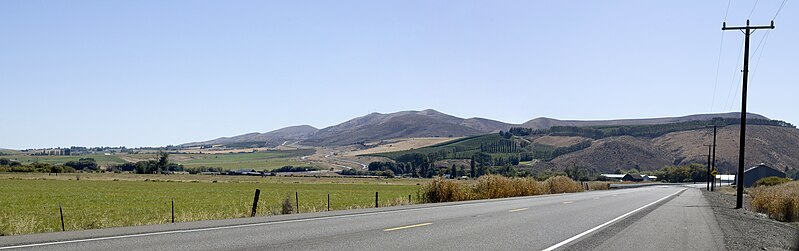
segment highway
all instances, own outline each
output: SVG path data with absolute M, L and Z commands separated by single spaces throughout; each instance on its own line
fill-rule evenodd
M 416 205 L 408 206 L 212 221 L 16 236 L 0 237 L 0 249 L 75 250 L 321 250 L 575 250 L 639 250 L 643 249 L 702 250 L 720 250 L 725 246 L 712 239 L 722 236 L 712 212 L 698 189 L 685 186 L 652 186 L 638 188 L 464 202 Z

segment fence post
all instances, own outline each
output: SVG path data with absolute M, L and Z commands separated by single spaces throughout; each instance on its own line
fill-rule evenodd
M 176 222 L 175 221 L 174 210 L 174 198 L 172 198 L 171 209 L 172 214 L 171 212 L 172 223 Z
M 330 195 L 328 192 L 327 197 L 327 211 L 330 211 Z
M 408 202 L 410 206 L 412 203 L 411 196 L 409 193 L 408 198 Z
M 299 206 L 298 193 L 299 192 L 295 191 L 295 196 L 296 208 L 296 212 L 298 213 L 300 212 L 299 210 Z
M 65 231 L 65 227 L 63 213 L 62 207 L 59 203 L 59 207 L 60 217 L 61 221 L 62 231 Z
M 375 208 L 378 208 L 378 192 L 375 192 Z
M 255 192 L 253 204 L 252 208 L 251 217 L 255 217 L 257 210 L 257 204 L 259 199 L 260 191 L 259 189 L 256 189 Z

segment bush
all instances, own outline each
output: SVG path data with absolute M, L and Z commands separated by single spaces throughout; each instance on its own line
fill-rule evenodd
M 463 184 L 463 183 L 452 180 L 448 180 L 438 177 L 434 179 L 420 190 L 420 196 L 423 201 L 429 203 L 459 201 L 468 200 L 472 197 L 469 192 L 469 190 Z
M 773 186 L 781 184 L 792 181 L 790 178 L 782 178 L 774 176 L 769 176 L 771 177 L 767 177 L 757 180 L 754 185 L 755 187 L 764 186 Z
M 554 194 L 561 193 L 565 193 L 580 192 L 584 190 L 582 186 L 577 182 L 565 176 L 556 176 L 548 179 L 544 182 L 544 186 L 549 193 Z
M 475 192 L 478 198 L 482 199 L 499 198 L 526 196 L 544 194 L 545 190 L 541 184 L 535 180 L 524 178 L 509 178 L 498 175 L 486 175 L 481 177 L 476 181 Z
M 606 190 L 610 189 L 610 186 L 611 182 L 607 182 L 598 181 L 594 182 L 589 182 L 589 190 Z
M 792 181 L 772 186 L 760 186 L 750 190 L 749 193 L 752 198 L 752 204 L 754 211 L 766 214 L 771 218 L 782 221 L 790 222 L 791 221 L 799 221 L 799 181 Z
M 281 206 L 281 214 L 290 214 L 294 212 L 294 207 L 291 202 L 291 197 L 288 193 L 282 202 Z
M 487 175 L 479 177 L 472 186 L 467 182 L 443 179 L 439 177 L 421 188 L 419 197 L 425 202 L 431 203 L 440 202 L 462 201 L 472 199 L 487 199 L 526 196 L 537 195 L 550 193 L 578 192 L 583 190 L 579 183 L 572 180 L 564 176 L 553 177 L 542 183 L 529 178 L 509 178 L 498 175 Z

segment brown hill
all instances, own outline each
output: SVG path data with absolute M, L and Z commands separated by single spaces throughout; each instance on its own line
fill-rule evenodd
M 295 142 L 306 138 L 319 130 L 318 129 L 308 125 L 302 125 L 283 128 L 265 133 L 250 133 L 232 137 L 224 137 L 207 141 L 187 143 L 181 146 L 189 147 L 205 145 L 236 145 L 240 146 L 251 145 L 259 145 L 267 147 L 274 147 L 282 144 L 288 141 Z
M 560 156 L 550 161 L 560 168 L 566 168 L 575 165 L 594 168 L 601 172 L 612 172 L 617 169 L 631 169 L 637 166 L 642 170 L 651 170 L 658 169 L 666 165 L 684 165 L 692 163 L 706 164 L 708 148 L 703 145 L 712 143 L 712 129 L 702 129 L 670 133 L 653 139 L 625 136 L 607 138 L 593 141 L 592 146 L 583 150 Z M 799 129 L 773 126 L 755 125 L 749 125 L 747 129 L 746 161 L 744 165 L 748 167 L 761 163 L 765 163 L 779 170 L 785 170 L 789 167 L 798 168 L 799 162 Z M 717 139 L 717 165 L 722 173 L 734 173 L 738 164 L 738 138 L 740 127 L 736 125 L 719 128 Z
M 610 126 L 633 125 L 649 125 L 666 124 L 693 121 L 702 120 L 710 120 L 717 117 L 724 118 L 740 118 L 740 112 L 734 112 L 730 113 L 708 114 L 702 114 L 677 117 L 654 118 L 638 119 L 599 120 L 590 121 L 584 120 L 559 120 L 545 117 L 533 119 L 522 124 L 520 126 L 525 128 L 540 129 L 547 129 L 553 126 L 575 126 L 579 127 L 590 126 Z M 765 117 L 757 114 L 747 113 L 747 117 L 750 119 L 768 119 Z
M 499 128 L 507 129 L 512 125 L 496 121 L 480 118 L 464 119 L 438 112 L 431 109 L 420 111 L 405 111 L 387 114 L 374 113 L 347 121 L 340 124 L 322 129 L 308 138 L 302 141 L 301 144 L 316 146 L 345 145 L 361 142 L 367 142 L 397 138 L 432 137 L 454 137 L 479 135 L 493 132 Z

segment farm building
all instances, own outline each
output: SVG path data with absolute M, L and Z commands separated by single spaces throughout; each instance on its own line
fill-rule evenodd
M 601 174 L 601 176 L 603 179 L 616 181 L 620 181 L 624 178 L 625 174 Z
M 762 163 L 757 166 L 749 168 L 744 171 L 744 176 L 743 183 L 744 187 L 749 187 L 753 186 L 755 182 L 763 178 L 774 176 L 782 178 L 786 177 L 785 173 L 765 165 Z M 735 182 L 737 185 L 737 176 Z

